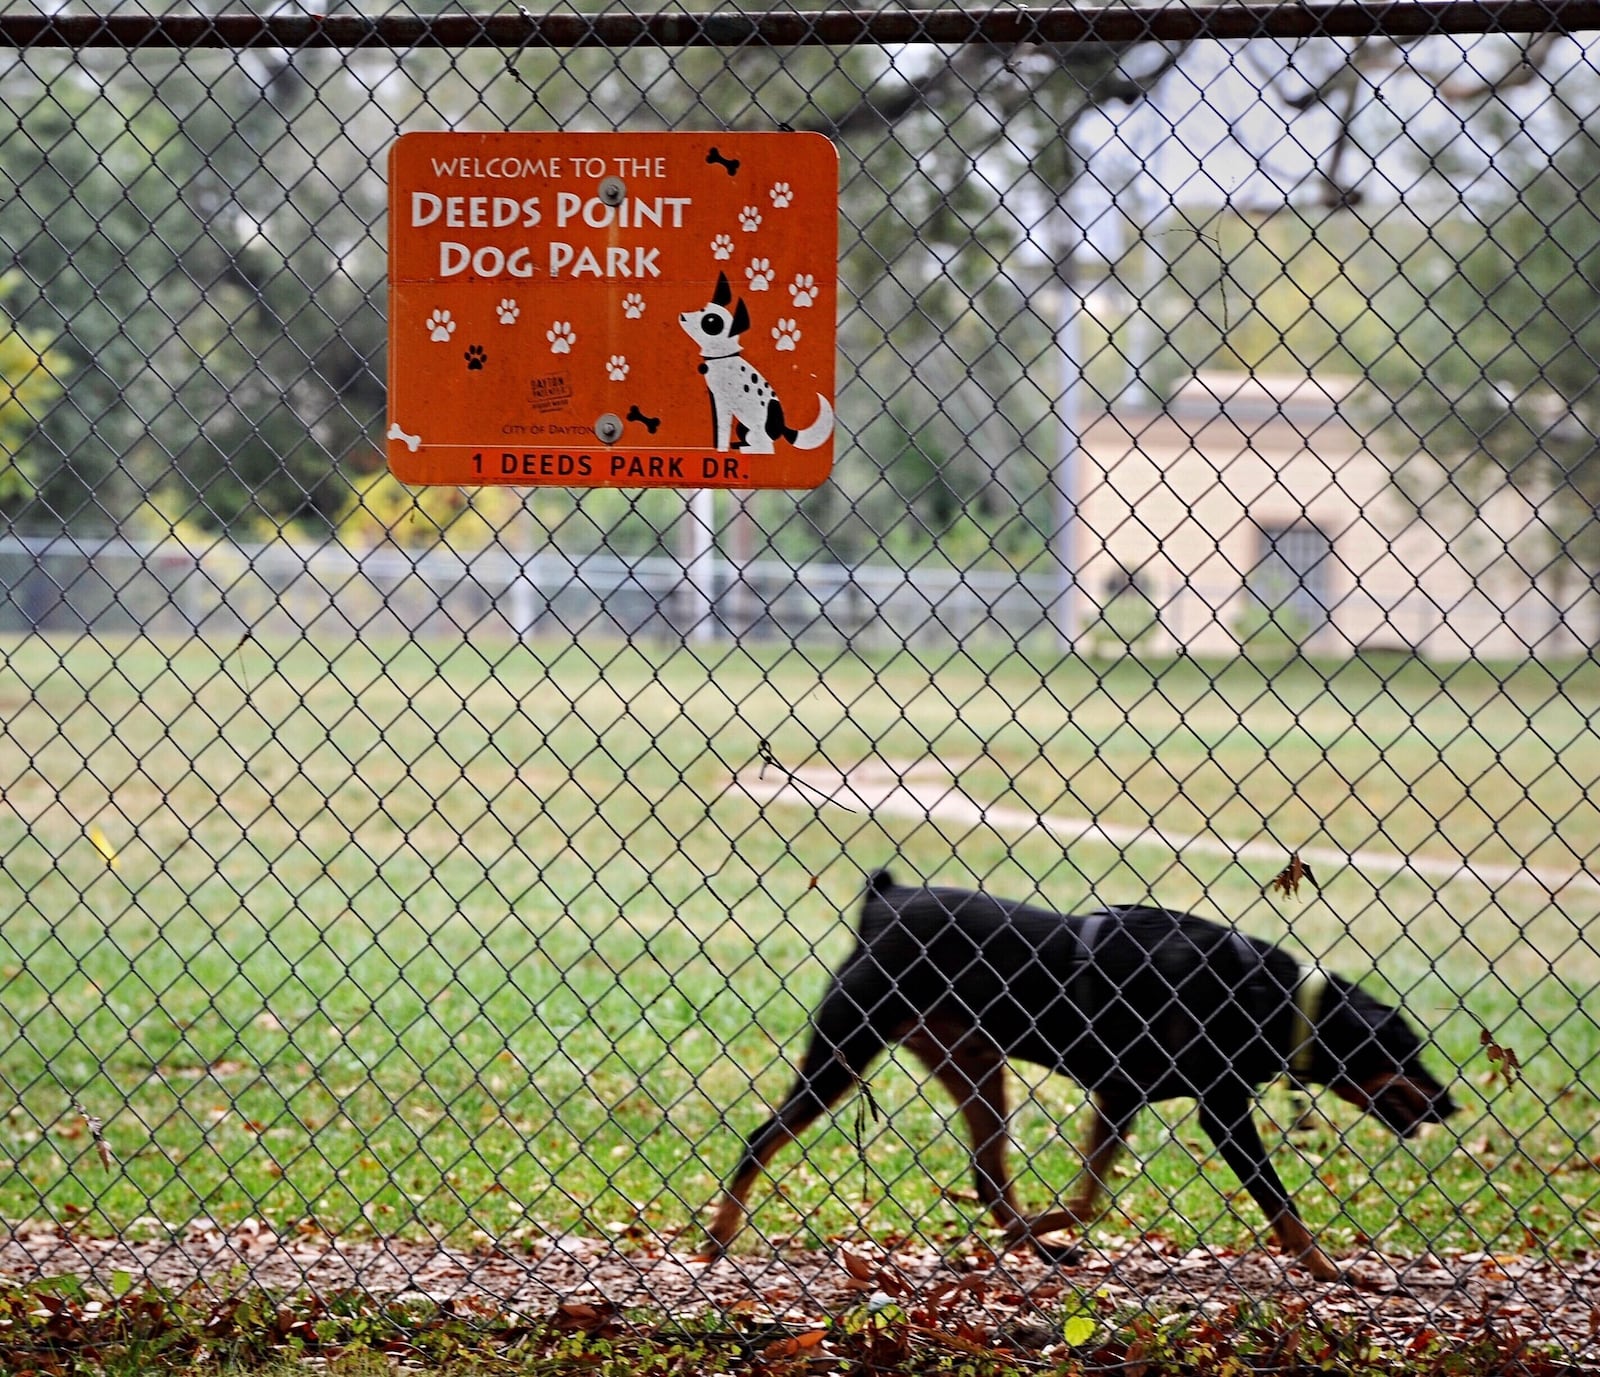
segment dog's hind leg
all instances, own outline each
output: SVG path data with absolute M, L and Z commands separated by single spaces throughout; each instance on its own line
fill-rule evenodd
M 885 1034 L 888 1027 L 906 1023 L 890 1001 L 877 997 L 877 1004 L 867 1004 L 862 982 L 841 974 L 813 1017 L 814 1031 L 791 1090 L 772 1116 L 751 1136 L 715 1210 L 708 1231 L 710 1256 L 721 1256 L 744 1222 L 751 1188 L 774 1155 L 837 1103 L 860 1079 L 868 1064 L 893 1040 Z M 881 992 L 881 978 L 870 987 Z
M 1067 1228 L 1084 1228 L 1099 1214 L 1101 1197 L 1107 1192 L 1111 1168 L 1126 1146 L 1127 1134 L 1143 1102 L 1137 1097 L 1128 1098 L 1105 1092 L 1095 1092 L 1091 1098 L 1093 1116 L 1077 1193 L 1062 1209 L 1047 1212 L 1028 1220 L 1029 1233 L 1044 1234 Z
M 1204 1097 L 1198 1103 L 1199 1122 L 1224 1159 L 1265 1214 L 1281 1246 L 1321 1281 L 1338 1281 L 1343 1274 L 1325 1254 L 1305 1226 L 1271 1163 L 1252 1116 L 1247 1094 Z
M 1009 1143 L 1004 1060 L 998 1048 L 982 1037 L 955 1035 L 948 1045 L 927 1028 L 920 1027 L 904 1039 L 904 1044 L 942 1085 L 961 1111 L 970 1137 L 974 1178 L 979 1199 L 1008 1236 L 1020 1236 L 1027 1224 L 1016 1203 L 1006 1161 Z

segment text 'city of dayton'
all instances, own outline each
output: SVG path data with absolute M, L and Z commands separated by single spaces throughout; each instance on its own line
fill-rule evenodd
M 439 243 L 438 276 L 443 280 L 468 273 L 478 278 L 530 279 L 542 271 L 551 279 L 608 278 L 639 279 L 660 278 L 660 244 L 607 245 L 598 250 L 556 237 L 539 242 L 484 242 L 473 230 L 497 234 L 546 227 L 558 233 L 570 229 L 657 231 L 682 229 L 692 198 L 684 196 L 625 197 L 613 205 L 600 197 L 560 191 L 548 209 L 540 196 L 448 195 L 414 190 L 410 195 L 410 226 L 416 230 L 436 226 L 442 231 L 460 231 L 461 238 L 442 238 Z M 546 224 L 547 209 L 553 211 L 553 221 Z

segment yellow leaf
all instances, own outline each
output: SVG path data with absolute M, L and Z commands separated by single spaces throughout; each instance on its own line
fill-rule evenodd
M 1064 1321 L 1062 1327 L 1063 1339 L 1069 1347 L 1080 1347 L 1088 1343 L 1095 1335 L 1098 1330 L 1098 1321 L 1094 1316 L 1082 1312 L 1068 1316 Z
M 89 838 L 105 860 L 109 868 L 116 871 L 120 865 L 120 860 L 116 850 L 99 826 L 95 824 L 91 824 L 88 829 Z

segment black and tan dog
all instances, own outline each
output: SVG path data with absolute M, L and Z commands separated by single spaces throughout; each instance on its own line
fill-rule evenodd
M 1448 1092 L 1420 1065 L 1422 1042 L 1399 1011 L 1277 948 L 1196 916 L 1137 906 L 1073 917 L 964 890 L 900 886 L 880 872 L 868 884 L 855 949 L 839 969 L 812 1019 L 813 1033 L 794 1086 L 771 1118 L 751 1137 L 709 1225 L 712 1254 L 725 1250 L 745 1218 L 750 1190 L 776 1151 L 840 1100 L 879 1053 L 898 1043 L 912 1052 L 956 1100 L 970 1133 L 978 1194 L 1013 1243 L 1029 1242 L 1045 1257 L 1067 1261 L 1073 1249 L 1047 1244 L 1040 1236 L 1089 1222 L 1135 1115 L 1147 1102 L 1194 1097 L 1201 1126 L 1268 1218 L 1281 1245 L 1320 1279 L 1335 1280 L 1340 1272 L 1307 1231 L 1270 1161 L 1251 1114 L 1255 1087 L 1287 1073 L 1295 1082 L 1324 1084 L 1404 1137 L 1454 1111 Z M 1067 1074 L 1091 1092 L 1094 1113 L 1080 1190 L 1066 1207 L 1029 1218 L 1017 1207 L 1005 1160 L 1008 1143 L 1004 1064 L 1015 1057 Z

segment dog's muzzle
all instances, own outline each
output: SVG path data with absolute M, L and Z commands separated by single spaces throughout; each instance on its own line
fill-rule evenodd
M 1457 1107 L 1442 1087 L 1422 1084 L 1403 1074 L 1395 1073 L 1372 1078 L 1364 1083 L 1341 1081 L 1332 1083 L 1330 1088 L 1342 1098 L 1375 1116 L 1400 1137 L 1409 1139 L 1425 1124 L 1443 1122 Z

